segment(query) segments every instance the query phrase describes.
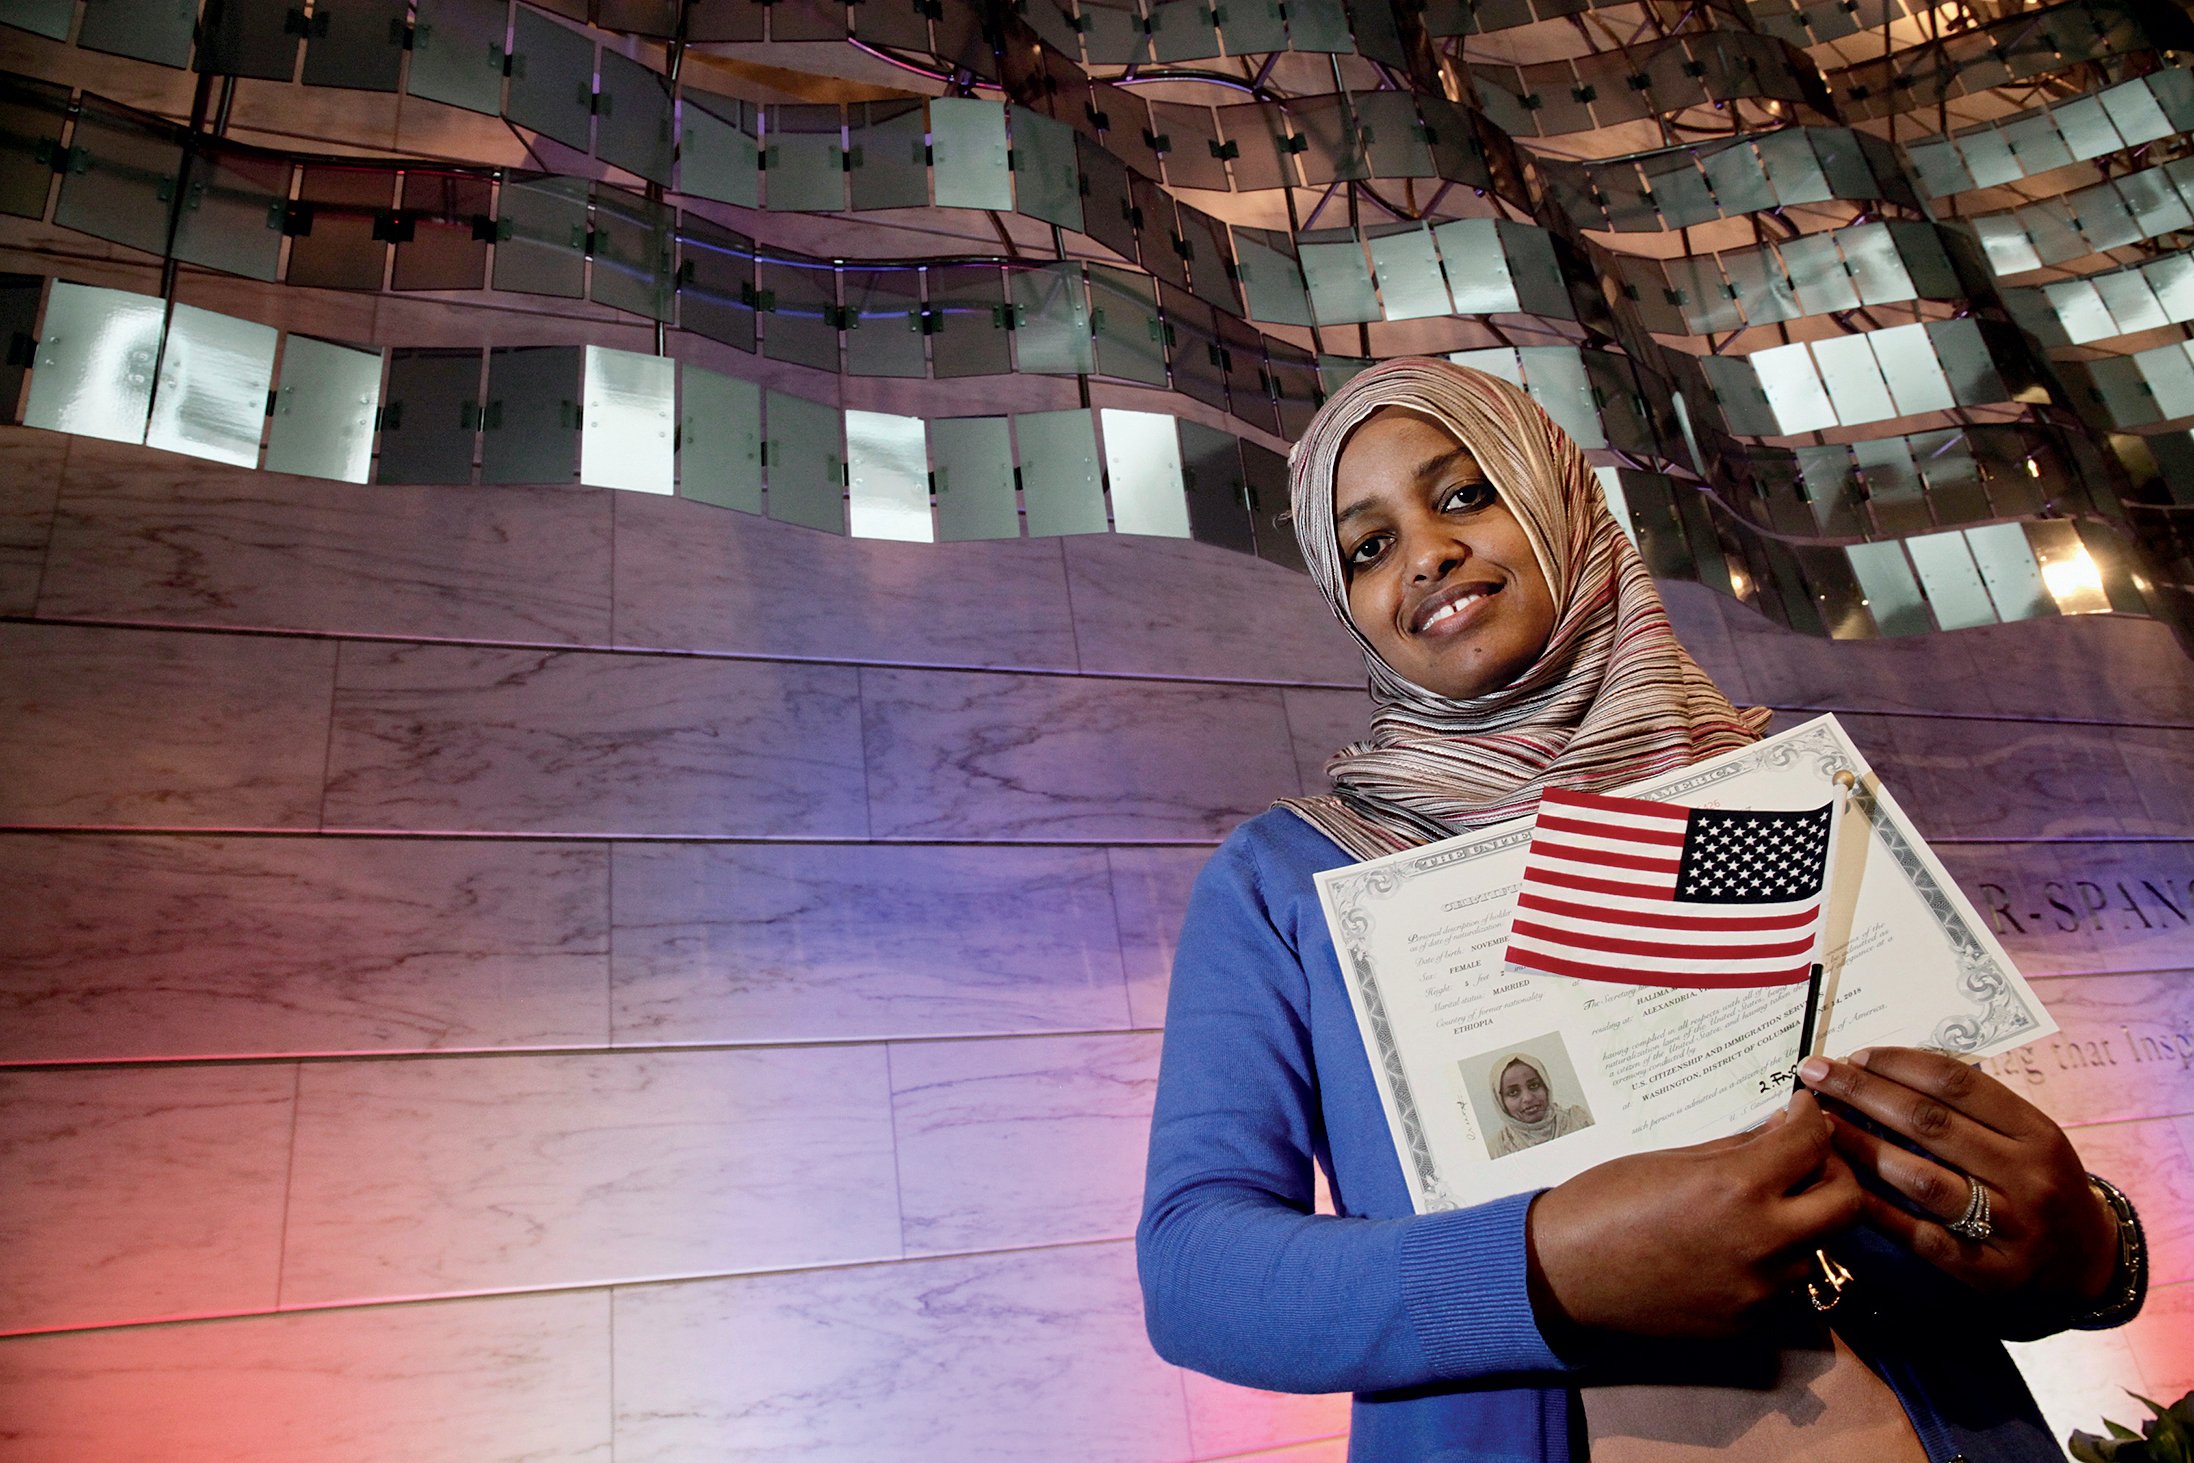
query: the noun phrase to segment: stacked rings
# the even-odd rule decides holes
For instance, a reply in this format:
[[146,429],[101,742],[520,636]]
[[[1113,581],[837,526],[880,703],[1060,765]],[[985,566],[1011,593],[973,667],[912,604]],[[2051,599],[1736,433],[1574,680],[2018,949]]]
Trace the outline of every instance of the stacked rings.
[[1961,1217],[1946,1226],[1951,1233],[1963,1239],[1977,1242],[1988,1239],[1993,1232],[1988,1191],[1983,1185],[1969,1177],[1970,1192],[1966,1208]]

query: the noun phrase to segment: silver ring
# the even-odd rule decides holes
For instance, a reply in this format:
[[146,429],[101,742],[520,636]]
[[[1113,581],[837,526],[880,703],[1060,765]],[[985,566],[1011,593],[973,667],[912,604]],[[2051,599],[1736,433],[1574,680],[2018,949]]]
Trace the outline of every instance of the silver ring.
[[1988,1239],[1993,1233],[1990,1203],[1987,1189],[1979,1182],[1968,1177],[1970,1191],[1966,1209],[1959,1219],[1945,1226],[1949,1231],[1962,1239],[1978,1242]]

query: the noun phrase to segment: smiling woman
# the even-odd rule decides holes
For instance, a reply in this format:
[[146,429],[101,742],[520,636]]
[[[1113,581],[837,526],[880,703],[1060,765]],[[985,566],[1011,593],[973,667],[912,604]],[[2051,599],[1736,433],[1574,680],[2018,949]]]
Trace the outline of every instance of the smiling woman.
[[1592,1125],[1592,1119],[1582,1104],[1564,1104],[1555,1097],[1551,1076],[1544,1061],[1521,1050],[1496,1062],[1493,1071],[1493,1095],[1503,1121],[1498,1132],[1488,1135],[1489,1154],[1497,1158],[1545,1143]]
[[1363,649],[1375,707],[1367,740],[1342,750],[1328,766],[1336,792],[1287,804],[1360,859],[1529,813],[1547,786],[1600,791],[1755,741],[1768,713],[1736,710],[1677,643],[1646,568],[1613,516],[1582,452],[1521,389],[1490,375],[1433,359],[1384,361],[1353,379],[1326,404],[1291,454],[1292,514],[1306,563],[1332,611]]
[[[1364,653],[1374,708],[1368,735],[1328,761],[1331,794],[1289,799],[1234,831],[1200,875],[1176,950],[1138,1251],[1147,1320],[1158,1351],[1176,1364],[1270,1390],[1355,1392],[1350,1458],[1400,1463],[1485,1459],[1610,1463],[1947,1463],[1956,1456],[2035,1463],[2062,1458],[1998,1338],[2120,1323],[2138,1308],[2144,1277],[2137,1223],[2088,1178],[2057,1124],[1992,1080],[1940,1054],[1892,1048],[1802,1066],[1808,1090],[1761,1128],[1692,1147],[1618,1157],[1552,1188],[1447,1212],[1414,1212],[1312,876],[1530,813],[1547,790],[1605,791],[1757,740],[1768,713],[1734,708],[1675,640],[1655,587],[1575,444],[1516,386],[1442,361],[1396,360],[1366,370],[1326,403],[1290,456],[1291,509],[1306,566]],[[1463,1075],[1497,1158],[1586,1126],[1552,1032],[1542,1041],[1469,1059]],[[1866,1296],[1827,1321],[1795,1298],[1817,1246],[1834,1242]],[[1326,1170],[1336,1213],[1314,1213],[1313,1167]]]

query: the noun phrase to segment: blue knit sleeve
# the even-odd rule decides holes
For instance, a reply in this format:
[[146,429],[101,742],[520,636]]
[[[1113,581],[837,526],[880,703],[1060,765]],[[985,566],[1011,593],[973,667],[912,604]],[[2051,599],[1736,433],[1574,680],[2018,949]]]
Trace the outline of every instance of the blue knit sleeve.
[[1563,1367],[1538,1332],[1524,1284],[1527,1194],[1456,1212],[1384,1220],[1313,1214],[1313,1156],[1321,1138],[1305,973],[1264,897],[1255,850],[1238,835],[1217,853],[1198,880],[1176,952],[1137,1256],[1151,1340],[1168,1361],[1237,1383],[1286,1392],[1385,1391],[1474,1378],[1556,1372]]

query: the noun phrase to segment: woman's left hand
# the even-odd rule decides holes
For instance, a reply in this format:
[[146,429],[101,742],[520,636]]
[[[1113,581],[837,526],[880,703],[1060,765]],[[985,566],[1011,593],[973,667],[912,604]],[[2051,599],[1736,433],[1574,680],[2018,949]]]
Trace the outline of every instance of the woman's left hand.
[[[2116,1218],[2090,1185],[2070,1140],[2053,1120],[1996,1080],[1948,1055],[1910,1048],[1886,1047],[1856,1052],[1844,1061],[1810,1057],[1799,1069],[1805,1085],[1922,1147],[1928,1156],[1917,1155],[1840,1118],[1834,1120],[1833,1142],[1865,1183],[1889,1189],[1927,1217],[1921,1218],[1871,1190],[1864,1197],[1864,1219],[1916,1255],[1978,1291],[2071,1311],[2098,1300],[2116,1270]],[[1947,1227],[1966,1214],[1972,1191],[1969,1181],[1986,1187],[1992,1233],[1981,1239],[1962,1238]]]

